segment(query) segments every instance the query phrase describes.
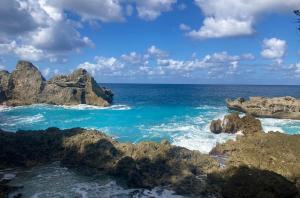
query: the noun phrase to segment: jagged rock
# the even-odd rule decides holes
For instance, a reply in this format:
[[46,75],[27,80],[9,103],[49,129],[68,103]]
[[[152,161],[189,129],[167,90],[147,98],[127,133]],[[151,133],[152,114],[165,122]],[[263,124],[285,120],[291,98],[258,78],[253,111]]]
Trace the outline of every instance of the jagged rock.
[[5,71],[0,72],[0,103],[11,106],[26,105],[38,103],[43,103],[61,105],[67,105],[86,104],[100,106],[107,106],[113,101],[113,94],[110,90],[100,87],[94,79],[88,74],[86,70],[82,69],[75,70],[72,74],[65,76],[57,76],[47,81],[44,78],[37,68],[29,62],[25,61],[19,61],[16,67],[16,70],[10,74]]
[[234,100],[226,99],[227,107],[230,109],[250,114],[256,117],[266,117],[270,118],[289,119],[300,119],[300,100],[298,100],[292,97],[288,96],[284,97],[276,97],[272,98],[260,97],[250,97],[249,100],[244,101],[239,99]]
[[245,165],[251,167],[259,169],[272,171],[285,177],[297,184],[298,181],[298,187],[300,190],[300,151],[300,135],[288,135],[277,132],[270,132],[268,133],[257,133],[250,136],[242,136],[238,137],[236,141],[228,141],[223,144],[219,144],[209,153],[216,155],[224,155],[229,156],[225,163],[229,167],[236,167]]
[[[198,151],[193,151],[180,147],[170,145],[168,142],[164,141],[162,143],[144,142],[136,144],[126,143],[120,143],[100,132],[92,130],[88,130],[77,128],[65,130],[60,130],[56,128],[50,128],[43,131],[19,131],[15,133],[4,132],[0,132],[0,168],[19,166],[30,166],[60,160],[65,165],[72,167],[88,167],[115,176],[119,179],[125,181],[128,186],[135,187],[152,188],[158,186],[168,186],[172,189],[183,194],[204,195],[212,193],[210,188],[206,186],[206,179],[205,175],[219,168],[219,163],[208,155],[202,154]],[[203,181],[197,178],[203,177]],[[193,182],[192,186],[190,182]]]
[[241,118],[239,116],[237,113],[231,113],[231,114],[224,116],[224,117],[223,121],[219,119],[217,120],[213,120],[211,123],[210,128],[211,132],[218,134],[223,132],[226,133],[236,133],[239,131],[246,135],[255,133],[263,131],[260,120],[259,120],[252,116],[248,114]]

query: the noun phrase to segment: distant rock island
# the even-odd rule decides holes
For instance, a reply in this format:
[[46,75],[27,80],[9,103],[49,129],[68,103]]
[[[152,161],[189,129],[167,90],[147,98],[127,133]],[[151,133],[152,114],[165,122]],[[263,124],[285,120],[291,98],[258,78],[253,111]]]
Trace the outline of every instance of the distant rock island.
[[238,111],[250,114],[256,117],[276,118],[281,119],[300,119],[300,101],[295,98],[288,96],[284,96],[286,97],[276,97],[272,98],[260,97],[250,97],[248,101],[243,98],[239,98],[234,100],[226,99],[227,106],[229,109]]
[[47,81],[42,75],[40,71],[31,63],[27,61],[19,61],[16,66],[16,68],[11,74],[7,71],[0,71],[0,104],[10,106],[29,105],[39,103],[44,103],[58,105],[70,105],[85,104],[99,106],[109,106],[113,99],[113,95],[112,91],[99,86],[92,76],[90,76],[86,70],[82,69],[75,70],[74,72],[69,75],[58,75]]

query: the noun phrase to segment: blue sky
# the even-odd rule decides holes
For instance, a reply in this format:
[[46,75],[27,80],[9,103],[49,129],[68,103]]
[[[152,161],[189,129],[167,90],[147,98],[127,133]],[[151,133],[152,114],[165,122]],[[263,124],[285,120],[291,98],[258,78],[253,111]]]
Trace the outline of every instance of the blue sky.
[[293,13],[293,9],[300,9],[300,0],[207,0],[85,0],[1,0],[0,9],[0,68],[12,71],[19,59],[30,60],[39,68],[47,79],[58,73],[68,73],[77,68],[85,68],[100,82],[127,83],[179,83],[232,84],[300,84],[300,34],[297,30],[296,17]]

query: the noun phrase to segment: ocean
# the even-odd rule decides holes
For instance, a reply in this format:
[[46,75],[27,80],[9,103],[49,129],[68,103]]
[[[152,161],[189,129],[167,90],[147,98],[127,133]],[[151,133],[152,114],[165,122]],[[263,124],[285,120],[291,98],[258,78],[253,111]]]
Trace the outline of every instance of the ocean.
[[[34,105],[14,108],[1,108],[0,113],[0,128],[8,131],[45,129],[49,127],[57,127],[62,129],[76,127],[95,129],[102,131],[119,141],[136,143],[142,141],[160,141],[166,138],[172,144],[207,153],[218,143],[222,143],[229,139],[235,139],[235,135],[229,134],[214,134],[209,131],[209,125],[212,119],[221,118],[229,112],[225,103],[226,98],[257,96],[273,97],[278,96],[292,96],[300,99],[300,86],[266,86],[244,85],[188,85],[154,84],[101,84],[114,91],[114,103],[109,107],[104,108],[85,105],[69,106]],[[34,183],[40,187],[34,191],[30,185],[24,187],[21,192],[30,197],[47,197],[43,188],[49,190],[46,183],[40,182],[37,176],[41,175],[41,170],[58,170],[58,175],[48,175],[51,179],[53,176],[58,183],[63,174],[71,175],[69,180],[64,182],[70,184],[71,187],[63,186],[60,190],[56,187],[54,192],[64,193],[70,196],[78,191],[79,197],[93,197],[94,190],[104,189],[106,193],[115,192],[115,187],[122,191],[122,197],[132,197],[131,190],[123,189],[115,184],[113,180],[107,179],[100,184],[93,181],[84,181],[87,179],[72,174],[76,174],[58,166],[52,165],[39,169],[37,168],[17,179],[15,184]],[[290,120],[266,119],[261,119],[265,131],[278,131],[289,134],[300,134],[300,121]],[[168,197],[173,193],[158,189],[154,192],[138,191],[137,197],[147,197],[148,192],[153,196],[163,192]],[[92,189],[91,184],[99,186]],[[159,194],[157,195],[164,198],[164,194]],[[42,173],[49,174],[47,171]],[[80,187],[76,188],[77,183]]]

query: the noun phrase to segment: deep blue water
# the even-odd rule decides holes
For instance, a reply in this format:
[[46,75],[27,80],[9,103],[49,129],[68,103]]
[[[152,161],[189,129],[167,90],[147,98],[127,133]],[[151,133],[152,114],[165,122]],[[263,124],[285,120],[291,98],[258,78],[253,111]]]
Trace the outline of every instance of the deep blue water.
[[[208,152],[217,142],[223,142],[235,136],[226,134],[216,135],[209,132],[209,124],[212,119],[220,118],[228,112],[225,103],[225,98],[230,98],[256,96],[268,96],[268,97],[289,95],[300,98],[300,86],[260,86],[216,85],[173,85],[141,84],[104,84],[104,86],[112,89],[115,95],[114,100],[114,104],[108,108],[101,108],[83,105],[68,107],[64,106],[36,105],[6,109],[0,110],[0,127],[5,130],[14,131],[21,129],[44,129],[50,127],[68,128],[75,127],[80,127],[98,129],[105,132],[118,140],[123,142],[156,141],[167,139],[174,144],[197,150],[204,152]],[[300,122],[289,120],[262,119],[265,130],[278,130],[286,133],[293,134],[300,132]]]

